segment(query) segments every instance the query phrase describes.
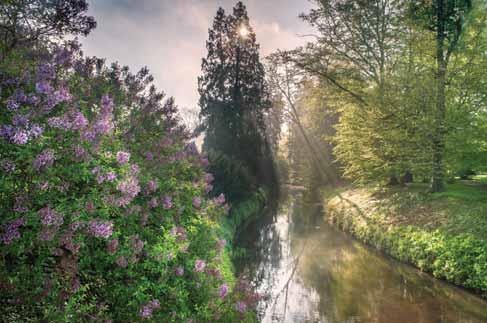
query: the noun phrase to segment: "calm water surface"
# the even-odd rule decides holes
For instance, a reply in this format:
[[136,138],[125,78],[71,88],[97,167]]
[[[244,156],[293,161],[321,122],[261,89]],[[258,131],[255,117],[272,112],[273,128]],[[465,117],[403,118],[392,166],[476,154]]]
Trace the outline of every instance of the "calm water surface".
[[300,192],[290,192],[280,203],[277,211],[272,211],[247,227],[239,236],[236,242],[237,246],[247,249],[246,255],[237,261],[237,267],[253,281],[258,291],[267,296],[259,303],[258,310],[262,322],[313,322],[442,323],[446,322],[471,323],[487,322],[487,302],[460,289],[437,280],[409,266],[398,263],[368,248],[323,222],[322,212],[317,204],[306,203]]

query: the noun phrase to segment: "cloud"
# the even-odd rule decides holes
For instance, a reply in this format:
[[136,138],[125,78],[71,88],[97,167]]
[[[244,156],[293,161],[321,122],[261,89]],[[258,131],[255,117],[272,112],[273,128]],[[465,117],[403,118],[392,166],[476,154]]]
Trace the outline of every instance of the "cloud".
[[[148,66],[154,76],[158,87],[176,98],[176,102],[182,107],[197,109],[198,94],[197,89],[197,78],[200,73],[201,58],[206,54],[206,46],[207,33],[217,9],[221,5],[229,12],[236,1],[220,0],[107,0],[99,1],[91,0],[90,5],[90,12],[98,20],[98,26],[83,43],[86,54],[106,57],[109,62],[116,61],[123,65],[127,65],[133,70],[137,70],[144,66]],[[261,54],[266,55],[279,48],[293,48],[304,41],[296,35],[308,27],[297,18],[299,12],[306,11],[309,5],[307,0],[280,0],[269,1],[249,0],[247,4],[251,21],[257,34],[257,39],[261,46]]]

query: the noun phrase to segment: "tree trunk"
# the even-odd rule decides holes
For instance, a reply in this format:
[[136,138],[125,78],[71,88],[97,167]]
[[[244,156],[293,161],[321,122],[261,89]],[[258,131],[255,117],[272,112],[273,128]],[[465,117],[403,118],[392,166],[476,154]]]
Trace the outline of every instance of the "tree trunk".
[[444,182],[443,155],[444,153],[444,127],[446,111],[445,100],[445,84],[447,64],[444,53],[445,39],[445,25],[444,0],[436,0],[437,4],[437,76],[437,103],[435,119],[435,127],[433,137],[433,164],[431,188],[431,192],[440,192],[445,189]]

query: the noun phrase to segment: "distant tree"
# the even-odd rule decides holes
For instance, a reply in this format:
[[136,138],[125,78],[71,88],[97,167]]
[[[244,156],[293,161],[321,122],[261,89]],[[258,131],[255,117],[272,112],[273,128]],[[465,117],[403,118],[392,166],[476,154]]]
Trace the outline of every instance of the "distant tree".
[[[200,96],[199,105],[201,109],[202,128],[205,132],[204,150],[211,154],[224,154],[226,158],[217,158],[221,160],[233,160],[244,169],[252,179],[253,186],[272,180],[273,169],[269,144],[265,141],[265,111],[269,109],[271,105],[269,94],[266,86],[264,68],[260,61],[259,54],[259,46],[256,41],[256,36],[250,24],[246,9],[242,2],[238,2],[231,15],[226,15],[222,7],[218,10],[211,29],[207,43],[208,54],[202,63],[202,75],[198,80],[198,85]],[[222,168],[233,168],[233,166],[221,166],[213,169],[216,179],[228,193],[230,191],[224,182],[229,180],[230,175],[223,173]],[[243,187],[245,191],[250,187]]]
[[40,40],[46,40],[61,37],[67,35],[82,35],[86,36],[92,29],[96,27],[96,23],[93,17],[87,15],[88,5],[87,0],[2,0],[0,4],[0,38],[3,45],[2,51],[9,51],[19,45],[25,45],[33,43]]

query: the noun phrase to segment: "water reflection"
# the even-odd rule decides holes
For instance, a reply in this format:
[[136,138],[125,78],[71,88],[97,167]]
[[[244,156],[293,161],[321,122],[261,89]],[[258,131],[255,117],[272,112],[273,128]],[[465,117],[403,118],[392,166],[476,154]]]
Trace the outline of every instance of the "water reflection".
[[468,323],[487,322],[487,302],[450,285],[438,281],[412,268],[389,259],[367,248],[321,221],[322,213],[318,205],[306,201],[300,192],[290,192],[281,202],[277,211],[273,212],[253,223],[240,234],[237,244],[247,249],[247,256],[238,261],[237,266],[240,270],[248,274],[256,285],[258,292],[268,296],[260,302],[258,309],[262,322],[403,322],[434,323],[453,322]]

